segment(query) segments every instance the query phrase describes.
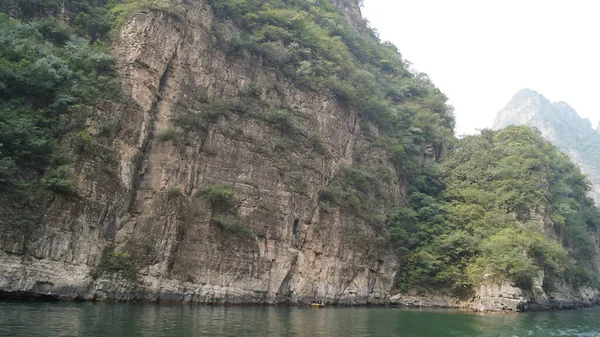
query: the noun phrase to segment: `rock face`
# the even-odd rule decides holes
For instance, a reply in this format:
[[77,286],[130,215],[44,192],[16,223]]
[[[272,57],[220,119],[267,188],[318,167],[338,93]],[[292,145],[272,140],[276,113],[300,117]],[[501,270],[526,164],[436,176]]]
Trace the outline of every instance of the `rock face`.
[[530,289],[525,290],[508,283],[496,284],[485,284],[476,289],[476,294],[474,300],[469,305],[472,309],[483,312],[492,311],[507,311],[511,312],[522,311],[540,311],[574,309],[588,307],[600,304],[600,294],[597,289],[593,289],[585,287],[578,289],[574,289],[571,285],[563,284],[555,287],[555,290],[547,293],[543,289],[541,283],[537,283]]
[[[21,292],[68,298],[156,301],[188,301],[206,303],[294,303],[322,299],[332,303],[362,304],[387,302],[397,267],[396,257],[390,247],[377,242],[377,229],[360,215],[333,207],[326,212],[319,207],[319,190],[330,183],[344,167],[363,156],[363,165],[394,172],[384,153],[370,147],[361,134],[357,113],[337,103],[332,94],[302,91],[260,66],[260,61],[250,56],[229,57],[218,48],[210,31],[213,11],[198,1],[181,20],[157,11],[138,13],[121,29],[114,46],[120,75],[128,100],[102,107],[86,124],[94,135],[107,120],[119,120],[114,136],[101,140],[99,148],[119,159],[111,167],[95,156],[77,163],[78,183],[81,189],[78,199],[58,196],[49,201],[40,224],[31,229],[0,232],[0,291],[11,293]],[[224,229],[212,220],[214,208],[208,200],[197,196],[197,190],[219,183],[230,183],[237,196],[232,212],[253,234],[249,237]],[[140,265],[140,280],[135,282],[106,275],[94,280],[90,275],[108,246],[130,254]],[[284,107],[295,112],[293,129],[254,117],[251,109],[240,97],[251,97],[255,103],[274,108]],[[172,126],[171,120],[178,116],[205,116],[218,113],[220,101],[238,102],[243,113],[228,113],[192,131]],[[382,208],[406,195],[404,183],[391,174],[381,201]],[[321,150],[317,156],[311,147],[316,144]]]
[[360,6],[361,1],[357,0],[331,0],[333,4],[343,15],[345,19],[356,27],[361,27],[364,21],[362,17]]
[[572,159],[591,180],[593,186],[590,195],[595,200],[596,204],[600,204],[600,134],[598,130],[594,130],[591,123],[588,119],[582,119],[573,108],[564,102],[553,103],[537,92],[529,89],[523,89],[517,93],[504,109],[497,114],[493,128],[498,129],[511,125],[526,125],[537,128],[541,132],[542,136],[558,147]]
[[[261,59],[248,55],[226,55],[219,47],[211,31],[213,16],[211,8],[199,1],[188,7],[183,20],[155,10],[138,13],[122,27],[113,46],[125,98],[122,102],[102,105],[86,122],[86,128],[98,139],[97,152],[76,162],[78,197],[56,195],[41,207],[45,210],[39,223],[30,228],[4,228],[0,233],[0,296],[25,294],[70,299],[214,303],[301,303],[318,299],[337,304],[394,304],[407,306],[472,307],[481,310],[509,310],[530,309],[552,296],[576,307],[572,290],[559,294],[530,294],[508,285],[485,285],[473,300],[461,302],[443,294],[390,296],[399,265],[394,251],[382,237],[383,224],[359,212],[334,206],[324,208],[319,205],[320,192],[352,164],[389,174],[377,198],[382,211],[402,201],[406,195],[406,183],[398,178],[387,154],[364,138],[358,113],[338,103],[331,93],[303,90],[281,78],[277,73],[261,66]],[[226,212],[240,223],[215,222],[220,207],[198,191],[228,183],[236,195]],[[128,278],[119,273],[97,272],[108,253],[114,250],[139,264],[138,278]],[[355,1],[334,0],[348,21],[360,24],[360,9]],[[580,297],[583,306],[599,296],[590,290]],[[437,150],[428,146],[423,161],[438,157]],[[256,110],[272,111],[274,118],[260,117]],[[531,98],[530,106],[543,107],[546,102]],[[107,124],[112,126],[110,136],[99,135]],[[276,114],[280,109],[293,112],[293,116]],[[575,113],[563,106],[564,113]]]

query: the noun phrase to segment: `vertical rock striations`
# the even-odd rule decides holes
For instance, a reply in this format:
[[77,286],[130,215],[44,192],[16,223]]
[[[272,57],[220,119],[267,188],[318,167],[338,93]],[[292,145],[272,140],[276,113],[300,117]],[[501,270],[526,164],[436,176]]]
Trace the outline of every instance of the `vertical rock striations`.
[[[120,121],[117,136],[103,141],[102,149],[120,159],[110,171],[93,157],[77,162],[79,198],[56,195],[48,204],[40,225],[26,232],[6,231],[0,232],[0,290],[70,298],[217,303],[251,303],[308,302],[318,298],[335,303],[386,303],[397,269],[396,255],[380,236],[383,231],[381,220],[372,222],[366,214],[334,206],[325,209],[319,205],[320,192],[354,162],[360,160],[365,168],[387,172],[385,186],[378,192],[381,211],[403,198],[406,188],[383,150],[371,146],[362,133],[358,113],[337,102],[331,93],[302,90],[260,65],[260,58],[248,55],[231,57],[217,47],[211,30],[213,15],[211,7],[199,2],[189,7],[183,20],[159,11],[139,12],[122,27],[113,46],[127,101],[104,106],[86,123],[93,134],[105,118],[114,117]],[[137,282],[102,272],[101,268],[118,270],[130,258],[140,268]],[[226,208],[206,195],[219,186],[229,188],[234,194]],[[271,117],[257,117],[256,109],[268,110]],[[295,112],[292,117],[276,111],[284,108]],[[109,253],[114,249],[125,254]]]

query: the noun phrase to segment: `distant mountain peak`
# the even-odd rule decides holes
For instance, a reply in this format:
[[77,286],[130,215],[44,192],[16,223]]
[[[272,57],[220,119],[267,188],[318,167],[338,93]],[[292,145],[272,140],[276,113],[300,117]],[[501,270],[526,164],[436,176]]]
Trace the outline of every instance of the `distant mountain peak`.
[[493,129],[500,129],[512,125],[526,125],[537,128],[541,132],[542,136],[557,146],[573,160],[590,179],[593,185],[593,190],[591,194],[594,198],[596,203],[600,205],[600,122],[595,130],[589,119],[581,118],[575,110],[567,103],[563,101],[553,103],[535,90],[529,89],[522,89],[516,93],[506,107],[498,113],[494,122]]
[[543,96],[536,91],[532,89],[528,88],[524,88],[520,90],[514,95],[515,97],[520,96]]
[[538,101],[547,100],[544,96],[538,93],[537,91],[529,89],[521,89],[514,95],[508,105],[518,104],[522,104],[522,102],[532,100]]
[[534,90],[526,88],[518,91],[512,98],[505,108],[499,113],[497,115],[493,125],[493,129],[499,129],[511,125],[527,125],[527,122],[533,118],[542,111],[552,109],[552,103],[545,97]]

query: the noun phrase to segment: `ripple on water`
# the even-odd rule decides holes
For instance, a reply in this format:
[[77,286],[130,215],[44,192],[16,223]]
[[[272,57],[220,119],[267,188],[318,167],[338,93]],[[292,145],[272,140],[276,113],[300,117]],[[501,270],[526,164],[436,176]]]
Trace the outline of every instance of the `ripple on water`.
[[558,336],[589,337],[600,337],[600,309],[588,309],[573,311],[500,315],[485,315],[455,311],[407,310],[384,308],[333,308],[314,309],[307,307],[221,307],[190,305],[115,304],[107,303],[48,303],[26,302],[0,302],[0,336],[20,337],[55,336],[84,336],[88,337],[131,336],[189,337],[204,336],[226,337],[233,336],[274,336],[291,337],[352,336],[446,337],[450,336],[471,337],[521,337],[530,336],[551,337]]

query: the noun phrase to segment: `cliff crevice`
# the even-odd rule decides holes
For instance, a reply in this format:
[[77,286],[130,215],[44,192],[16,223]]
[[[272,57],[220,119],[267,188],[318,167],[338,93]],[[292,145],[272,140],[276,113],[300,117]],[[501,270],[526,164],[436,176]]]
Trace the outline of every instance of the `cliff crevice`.
[[[48,208],[42,224],[26,242],[26,251],[2,244],[2,290],[37,293],[38,284],[47,284],[43,291],[52,296],[71,298],[218,303],[246,303],[307,302],[318,298],[337,303],[385,303],[387,294],[393,286],[396,258],[390,248],[374,246],[369,240],[378,234],[369,222],[346,209],[333,207],[325,211],[319,205],[319,193],[362,153],[369,151],[374,157],[362,165],[392,169],[383,152],[369,147],[360,130],[357,112],[339,104],[332,94],[301,90],[272,71],[261,66],[259,58],[249,55],[231,57],[215,46],[210,26],[213,19],[210,7],[200,4],[188,8],[184,20],[153,10],[137,13],[121,29],[113,48],[121,81],[126,97],[125,101],[105,106],[86,123],[92,135],[104,119],[113,116],[119,119],[118,134],[103,145],[117,157],[118,167],[108,174],[102,163],[92,159],[84,161],[77,168],[79,183],[83,190],[78,201],[58,195]],[[100,261],[114,250],[125,253],[139,266],[139,281],[123,279],[106,272],[94,280],[91,275]],[[218,208],[197,192],[221,184],[230,185],[236,196],[233,206]],[[400,199],[404,186],[397,180],[385,191],[387,200]],[[293,112],[279,117],[278,108]],[[36,257],[29,264],[23,256]]]

